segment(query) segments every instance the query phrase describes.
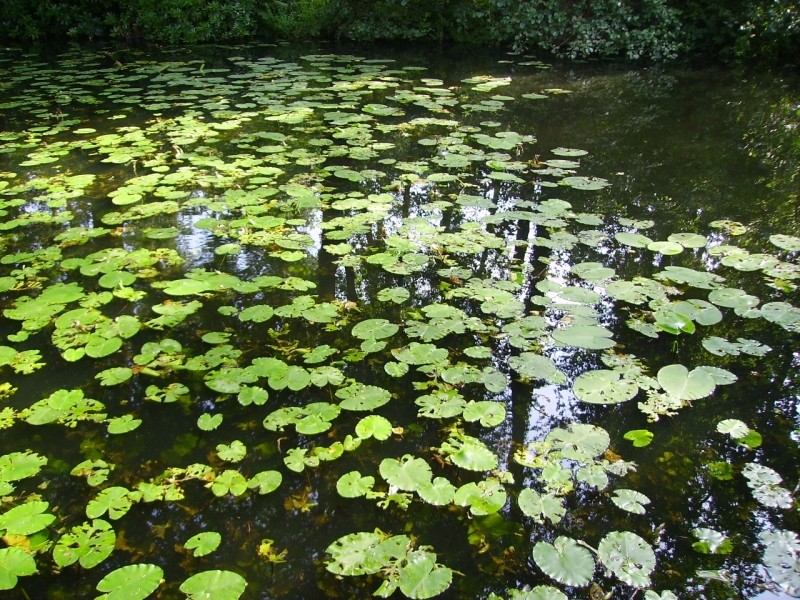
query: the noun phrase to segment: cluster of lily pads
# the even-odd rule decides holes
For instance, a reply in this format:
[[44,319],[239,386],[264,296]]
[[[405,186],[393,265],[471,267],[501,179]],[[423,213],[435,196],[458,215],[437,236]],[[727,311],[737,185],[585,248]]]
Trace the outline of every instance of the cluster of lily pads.
[[[421,76],[423,69],[350,55],[310,54],[293,61],[230,55],[219,67],[204,62],[71,53],[52,66],[23,60],[8,66],[0,115],[8,125],[0,137],[0,258],[6,344],[0,346],[3,445],[0,460],[1,532],[0,589],[12,589],[34,573],[96,568],[113,555],[135,506],[261,497],[279,490],[298,473],[324,469],[345,455],[358,456],[362,468],[336,473],[335,492],[349,503],[372,502],[388,515],[405,514],[424,504],[469,519],[520,512],[542,586],[506,591],[509,598],[567,598],[562,589],[588,586],[603,572],[614,585],[642,589],[648,600],[676,596],[652,589],[658,539],[634,516],[645,514],[651,498],[620,483],[636,466],[614,452],[608,431],[594,424],[567,421],[535,440],[498,440],[515,402],[508,391],[513,380],[536,389],[559,388],[587,406],[634,402],[652,423],[737,382],[730,357],[764,356],[771,347],[747,336],[730,340],[713,327],[726,319],[777,327],[790,336],[800,332],[800,310],[787,300],[800,276],[800,237],[775,234],[768,253],[734,244],[747,227],[734,221],[708,222],[706,231],[678,231],[659,241],[646,236],[652,220],[586,212],[573,205],[614,188],[605,178],[580,174],[585,149],[537,147],[534,134],[510,131],[502,113],[516,102],[538,103],[567,89],[517,90],[511,77],[483,75],[452,82]],[[383,523],[329,540],[323,564],[330,575],[380,580],[374,595],[430,598],[447,590],[459,576],[415,531],[387,533]],[[141,472],[126,472],[110,454],[115,435],[134,439],[148,430],[146,415],[157,404],[177,405],[189,416],[188,428],[202,432],[208,461],[179,464],[157,461]],[[183,582],[163,582],[164,566],[151,556],[92,580],[103,598],[144,599],[162,586],[175,586],[189,598],[239,598],[255,579],[230,569],[190,567]],[[606,493],[636,531],[607,530],[593,545],[560,529],[577,492]],[[62,428],[83,458],[68,465],[69,476],[85,485],[80,500],[62,499],[42,485],[65,458],[29,448],[30,428]],[[658,338],[679,339],[700,333],[708,364],[651,364],[629,351]],[[797,533],[764,531],[764,562],[774,583],[797,592],[797,578],[782,566],[799,551]],[[752,461],[741,470],[757,502],[786,510],[795,504],[776,471]],[[218,531],[202,531],[186,538],[180,552],[194,557],[213,556],[223,539]],[[722,553],[730,547],[717,531],[697,529],[697,552]],[[753,431],[732,420],[718,429],[749,448],[759,447]],[[409,450],[402,437],[417,427],[437,442]],[[265,540],[257,549],[258,559],[276,565],[286,557]],[[260,421],[259,449],[233,435]],[[637,448],[649,444],[653,432],[639,429],[626,435]],[[61,388],[57,374],[73,365],[77,384]],[[772,295],[764,300],[740,287],[749,282]],[[82,439],[103,440],[89,452]],[[78,504],[85,518],[61,508]]]

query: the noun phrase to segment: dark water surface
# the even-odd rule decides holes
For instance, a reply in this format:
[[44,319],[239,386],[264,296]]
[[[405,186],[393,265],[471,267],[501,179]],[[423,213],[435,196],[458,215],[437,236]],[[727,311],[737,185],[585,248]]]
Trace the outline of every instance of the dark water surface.
[[[2,400],[0,455],[30,450],[48,459],[39,473],[12,482],[0,511],[42,499],[55,519],[41,532],[3,539],[34,553],[38,574],[23,576],[8,598],[88,598],[104,575],[128,564],[158,564],[165,580],[151,597],[182,598],[181,583],[198,572],[221,569],[246,578],[245,598],[362,598],[379,588],[382,574],[338,577],[325,569],[328,545],[345,534],[375,531],[408,536],[456,573],[442,598],[516,597],[507,591],[549,584],[572,598],[645,597],[599,563],[587,584],[568,586],[545,574],[531,554],[535,543],[566,535],[594,547],[611,531],[631,531],[653,548],[657,562],[645,589],[681,598],[773,598],[799,592],[796,553],[781,578],[765,559],[764,531],[797,532],[798,426],[799,250],[792,241],[769,242],[772,235],[799,236],[800,82],[795,74],[699,68],[545,64],[521,56],[247,46],[188,50],[72,52],[59,56],[0,55],[1,334],[2,380],[18,389]],[[574,476],[575,456],[564,454],[561,485],[513,458],[520,449],[574,423],[591,424],[609,433],[595,465],[634,462],[637,469],[608,476],[608,486]],[[92,568],[54,563],[53,547],[69,529],[88,521],[87,504],[112,485],[131,491],[128,513],[102,516],[116,533],[113,554]],[[448,500],[441,507],[387,482],[381,461],[409,454],[457,487],[486,480],[507,495],[498,511]],[[661,390],[660,369],[675,364],[717,367],[737,379],[695,399],[679,397],[673,414],[655,414],[637,406]],[[713,288],[741,289],[775,309],[766,315],[719,303],[720,321],[678,318],[677,331],[659,329],[658,301],[707,300]],[[621,378],[641,388],[633,400],[609,405],[580,402],[572,384],[584,372],[611,367],[602,357],[641,371]],[[500,405],[506,416],[489,426],[418,398],[435,394]],[[287,416],[275,432],[261,422],[279,408],[331,404],[330,426],[307,420],[305,434]],[[252,488],[217,495],[209,487],[230,470],[249,480],[261,472],[280,473],[280,486],[264,495]],[[558,522],[530,517],[517,501],[526,486],[562,499],[566,515]],[[679,231],[706,237],[674,254],[619,242],[620,231],[663,241]],[[769,489],[784,500],[761,502],[743,473],[754,462],[783,477]],[[636,303],[607,292],[609,281],[662,283],[664,289]],[[341,496],[336,482],[351,470],[373,478],[376,498]],[[703,342],[711,336],[768,345],[769,353],[711,353]],[[466,437],[495,458],[491,468],[469,468],[473,456],[451,456],[446,446]],[[341,410],[342,389],[355,383],[375,387],[386,400]],[[395,428],[382,440],[364,435],[357,448],[358,424],[369,414],[381,415]],[[221,545],[206,556],[193,556],[183,543],[203,530],[221,533]],[[37,298],[58,283],[80,286],[75,296],[26,310],[24,297]],[[100,408],[57,406],[35,411],[61,389],[101,402]],[[93,485],[70,471],[87,458],[112,464],[108,477]],[[574,327],[604,328],[612,347],[551,335]],[[611,501],[617,489],[636,490],[651,500],[638,515]],[[435,344],[446,363],[400,358],[415,343]],[[716,530],[730,541],[715,552],[698,548],[697,528]],[[336,448],[298,473],[292,449]],[[752,431],[748,444],[717,429],[725,419],[738,419]],[[615,269],[609,277],[591,280],[571,269],[588,261]],[[528,316],[542,317],[541,331],[516,338],[509,326]],[[670,266],[718,276],[713,282],[662,277]],[[127,415],[142,422],[130,432],[109,434],[107,419]],[[353,327],[369,319],[388,319],[386,334],[363,334]],[[554,372],[537,363],[534,376],[518,360],[529,353],[547,357]],[[638,448],[622,436],[630,430],[650,430],[653,443]],[[26,371],[18,352],[39,352],[43,364]],[[273,564],[258,553],[264,539],[283,555]],[[244,444],[247,456],[235,461],[220,445]],[[156,320],[180,303],[187,306],[184,318]],[[215,429],[200,425],[204,414],[224,417]],[[765,257],[739,262],[726,257],[746,252]],[[408,298],[388,299],[395,287],[409,290]],[[122,381],[102,385],[113,368]],[[589,178],[564,185],[569,175]]]

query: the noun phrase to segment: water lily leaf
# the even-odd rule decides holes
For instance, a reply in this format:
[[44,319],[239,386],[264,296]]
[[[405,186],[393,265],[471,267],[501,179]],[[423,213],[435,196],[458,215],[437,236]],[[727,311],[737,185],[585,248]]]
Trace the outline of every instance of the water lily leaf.
[[635,533],[614,531],[606,535],[601,541],[597,548],[599,561],[617,577],[623,582],[635,587],[645,587],[650,585],[650,575],[656,566],[656,557],[650,545]]
[[384,364],[384,370],[389,376],[398,378],[404,376],[409,372],[409,367],[407,363],[403,362],[397,362],[391,361]]
[[645,506],[650,504],[650,500],[646,495],[634,490],[621,488],[614,491],[611,499],[614,504],[623,510],[636,514],[645,514],[646,511]]
[[99,600],[143,600],[152,594],[162,582],[163,570],[156,565],[145,563],[139,563],[118,568],[105,575],[97,585],[97,590],[105,593],[97,598]]
[[377,386],[367,385],[357,382],[336,391],[335,396],[341,399],[340,406],[343,410],[360,411],[369,411],[384,405],[391,399],[391,395],[389,391]]
[[390,421],[384,417],[379,415],[369,415],[359,420],[355,429],[357,436],[362,439],[366,439],[373,437],[378,440],[383,441],[389,438],[392,432],[392,426]]
[[364,496],[369,492],[372,491],[375,481],[374,477],[370,476],[362,476],[360,472],[356,471],[352,471],[345,474],[338,479],[336,485],[337,491],[342,497],[349,498],[354,498]]
[[615,404],[633,399],[639,393],[639,386],[635,381],[624,378],[620,372],[612,370],[595,370],[586,372],[577,377],[573,384],[573,390],[578,399],[584,402],[595,404]]
[[621,232],[615,233],[615,239],[621,244],[636,248],[645,248],[654,242],[648,237],[637,233]]
[[456,489],[445,477],[436,477],[431,481],[420,486],[416,491],[423,500],[429,504],[437,506],[444,506],[454,501]]
[[583,262],[573,266],[571,270],[577,276],[587,281],[594,282],[599,282],[610,278],[615,275],[615,269],[603,266],[601,263],[593,262]]
[[563,499],[558,497],[551,493],[540,494],[531,488],[525,488],[519,493],[518,502],[521,511],[526,515],[534,519],[535,522],[542,524],[546,518],[554,524],[559,522],[566,513],[566,509]]
[[779,248],[792,252],[800,250],[800,237],[781,234],[775,234],[770,236],[769,240],[771,243]]
[[800,332],[800,309],[797,308],[786,302],[771,302],[763,305],[760,312],[764,319],[774,323],[791,332]]
[[532,352],[523,352],[516,356],[509,357],[509,365],[522,377],[526,379],[542,379],[550,383],[557,384],[561,384],[566,382],[566,375],[556,367],[555,363],[548,357]]
[[493,514],[499,512],[503,507],[507,500],[507,492],[500,482],[494,479],[480,481],[476,483],[472,482],[463,485],[456,490],[453,501],[456,505],[469,507],[470,513],[475,516],[484,516]]
[[402,349],[393,349],[392,353],[398,361],[412,365],[418,365],[433,364],[445,361],[448,356],[448,351],[443,348],[439,348],[432,344],[421,344],[417,342],[412,342]]
[[101,386],[111,386],[123,383],[129,380],[133,375],[133,370],[127,367],[113,367],[100,372],[94,377],[99,380]]
[[465,421],[470,422],[479,421],[483,427],[494,427],[500,424],[505,420],[506,416],[505,406],[499,402],[489,401],[470,401],[464,407],[462,415]]
[[765,546],[762,558],[763,563],[773,581],[788,594],[796,597],[800,592],[800,575],[797,568],[798,558],[800,551],[800,539],[795,532],[786,530],[776,530],[774,531],[764,531],[758,534]]
[[32,556],[21,549],[16,547],[0,548],[0,590],[9,590],[16,587],[19,577],[32,575],[37,572],[35,560]]
[[406,597],[414,599],[424,599],[431,598],[442,593],[450,586],[453,574],[452,570],[436,563],[436,554],[425,550],[409,551],[406,557],[406,562],[401,569],[399,581],[400,590]]
[[225,570],[211,570],[201,572],[191,576],[182,583],[179,589],[192,600],[237,600],[244,593],[247,583],[244,577],[234,572]]
[[263,495],[268,494],[276,490],[282,482],[282,475],[279,471],[271,470],[266,471],[261,471],[248,480],[247,487],[250,489],[255,489],[259,494]]
[[488,471],[498,467],[498,458],[480,439],[461,433],[450,436],[439,449],[441,453],[456,465],[462,468],[474,471]]
[[49,507],[49,503],[44,501],[31,501],[24,504],[14,507],[0,515],[0,530],[4,531],[6,535],[20,535],[27,536],[42,530],[55,520],[55,516],[49,513],[45,512]]
[[684,365],[674,364],[661,368],[657,375],[658,381],[667,394],[677,399],[684,400],[697,400],[711,395],[717,386],[713,377],[703,370],[695,369],[690,372]]
[[326,564],[326,570],[337,575],[353,576],[377,573],[382,568],[389,557],[381,547],[384,537],[376,532],[359,532],[345,535],[337,539],[326,548],[325,552],[330,555],[330,559]]
[[189,538],[184,544],[185,550],[194,550],[193,555],[199,557],[207,555],[216,550],[221,542],[221,536],[218,532],[212,531],[199,533]]
[[217,454],[221,460],[234,463],[242,461],[247,453],[246,447],[240,440],[235,440],[229,444],[219,444],[216,446]]
[[113,486],[103,490],[92,500],[87,505],[85,511],[88,518],[95,519],[101,516],[107,512],[110,519],[115,520],[120,518],[126,514],[132,506],[134,501],[130,495],[130,490],[121,486]]
[[611,185],[609,181],[605,179],[597,177],[575,176],[571,176],[562,178],[560,183],[576,189],[591,191],[599,190]]
[[737,419],[726,419],[719,422],[716,427],[718,432],[729,435],[731,438],[736,439],[744,437],[750,432],[750,428],[743,422]]
[[34,452],[28,451],[24,452],[13,452],[0,456],[0,481],[9,482],[28,478],[37,474],[48,462],[47,458]]
[[200,429],[204,431],[211,431],[215,429],[221,425],[224,416],[220,413],[213,415],[207,413],[203,413],[197,420],[197,424]]
[[406,288],[396,287],[386,288],[379,291],[377,295],[377,299],[382,302],[392,302],[397,304],[401,304],[410,298],[410,293]]
[[681,253],[685,248],[679,243],[671,241],[655,241],[648,244],[647,249],[653,252],[656,252],[665,255],[676,255]]
[[574,539],[559,535],[552,544],[544,541],[537,542],[533,549],[533,557],[535,562],[544,573],[563,584],[573,586],[582,586],[588,584],[592,577],[595,569],[595,562],[589,550],[580,546]]
[[210,485],[211,490],[214,495],[220,497],[229,493],[234,496],[241,496],[247,489],[247,480],[240,472],[233,470],[226,470],[214,478]]
[[581,348],[594,349],[604,349],[613,347],[615,343],[612,338],[614,334],[606,328],[594,325],[574,325],[556,330],[552,333],[553,338],[562,344]]
[[699,541],[692,543],[692,548],[698,552],[705,554],[729,554],[733,549],[733,543],[729,538],[720,532],[713,529],[705,528],[696,528],[692,532]]
[[399,459],[387,458],[381,461],[379,471],[382,477],[391,485],[396,487],[401,490],[410,491],[417,491],[419,488],[432,480],[432,472],[430,467],[425,460],[407,454]]
[[141,425],[143,419],[138,419],[129,414],[118,417],[108,419],[107,426],[107,430],[109,434],[116,435],[127,433],[136,429]]
[[674,233],[668,236],[668,241],[671,242],[677,243],[686,248],[701,248],[706,246],[708,242],[707,238],[701,234],[683,232],[681,233]]
[[654,434],[648,430],[643,430],[630,430],[623,435],[624,439],[631,441],[634,447],[644,447],[650,444],[654,436]]

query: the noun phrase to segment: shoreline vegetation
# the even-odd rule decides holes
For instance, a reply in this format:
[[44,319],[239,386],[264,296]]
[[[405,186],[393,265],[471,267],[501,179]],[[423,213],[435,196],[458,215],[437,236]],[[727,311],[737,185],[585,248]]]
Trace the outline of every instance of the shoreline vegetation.
[[188,44],[209,42],[331,40],[360,42],[411,41],[445,43],[460,42],[574,59],[599,58],[621,58],[631,60],[666,61],[697,56],[796,65],[800,50],[800,5],[794,0],[733,0],[723,3],[706,0],[436,0],[143,0],[37,0],[5,0],[0,7],[0,44],[28,47],[58,41],[133,44]]

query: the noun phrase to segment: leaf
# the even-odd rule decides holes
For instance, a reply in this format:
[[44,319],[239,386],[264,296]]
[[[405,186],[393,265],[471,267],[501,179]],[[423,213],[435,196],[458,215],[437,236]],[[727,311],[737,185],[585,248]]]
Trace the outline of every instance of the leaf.
[[8,590],[13,589],[16,585],[19,577],[32,575],[37,572],[36,565],[34,558],[19,548],[13,547],[0,549],[0,590]]
[[371,574],[377,573],[384,565],[386,557],[380,552],[379,547],[384,538],[377,532],[359,532],[345,535],[337,539],[326,548],[325,552],[330,555],[330,559],[326,564],[326,569],[333,574],[348,576]]
[[201,430],[206,431],[211,431],[215,429],[221,425],[224,416],[220,413],[213,415],[207,413],[203,413],[197,420],[197,425]]
[[281,485],[283,478],[280,471],[270,470],[257,473],[247,481],[247,487],[250,489],[256,489],[260,495],[264,495],[276,490]]
[[641,430],[630,430],[623,435],[624,439],[631,441],[634,447],[644,447],[649,445],[652,441],[654,437],[654,434],[648,430]]
[[242,461],[247,453],[247,447],[239,440],[235,440],[229,444],[218,444],[216,448],[219,458],[224,461],[236,463]]
[[558,536],[552,544],[542,541],[537,542],[533,549],[533,557],[535,562],[544,573],[563,584],[573,586],[582,586],[589,583],[595,570],[595,563],[591,553],[587,549],[580,546],[574,539],[562,536]]
[[391,399],[391,395],[389,391],[377,386],[367,385],[357,382],[346,387],[341,388],[335,392],[336,397],[342,400],[339,405],[342,409],[354,411],[369,411],[384,405]]
[[684,400],[697,400],[711,395],[716,387],[715,381],[708,373],[697,368],[690,372],[686,367],[680,364],[672,364],[660,369],[657,375],[658,381],[666,393],[677,399]]
[[126,514],[134,502],[129,495],[130,491],[127,488],[119,486],[115,486],[104,489],[97,496],[86,505],[86,516],[94,520],[107,512],[110,519],[115,520],[120,518]]
[[538,523],[544,523],[545,518],[549,520],[554,524],[558,523],[566,513],[566,509],[564,505],[564,501],[551,493],[541,494],[530,488],[525,488],[519,493],[518,502],[521,511],[526,515],[532,518]]
[[220,497],[229,493],[234,496],[240,496],[247,490],[247,481],[245,477],[237,471],[228,469],[224,471],[216,477],[210,484],[211,489],[214,495]]
[[454,501],[456,489],[445,477],[436,477],[431,481],[420,486],[416,491],[422,499],[429,504],[437,506],[443,506],[449,504]]
[[210,570],[194,574],[182,583],[179,589],[192,600],[236,600],[244,593],[247,583],[244,577],[234,572],[225,570]]
[[442,593],[450,586],[453,574],[452,569],[436,564],[436,554],[425,550],[414,550],[407,554],[406,561],[400,572],[399,586],[402,593],[411,599],[425,599],[433,597]]
[[379,471],[382,477],[391,485],[396,487],[401,490],[410,491],[417,491],[421,486],[430,482],[432,478],[432,472],[430,467],[424,459],[419,458],[406,454],[399,459],[387,458],[382,460],[379,466]]
[[184,548],[188,550],[194,550],[193,555],[196,557],[204,556],[216,550],[221,541],[221,536],[218,532],[210,531],[199,533],[189,538],[184,544]]
[[379,415],[369,415],[359,420],[356,426],[355,431],[357,436],[362,439],[366,439],[373,437],[378,440],[383,441],[389,438],[392,432],[392,426],[390,421],[384,417]]
[[704,554],[729,554],[733,549],[733,544],[728,537],[716,530],[707,528],[696,528],[692,532],[698,540],[692,544],[693,549]]
[[49,508],[49,503],[44,501],[31,501],[10,509],[0,516],[0,531],[4,531],[6,535],[20,535],[27,536],[42,530],[55,520],[55,516],[45,512]]
[[371,491],[374,485],[375,481],[374,477],[370,476],[362,476],[360,472],[356,471],[351,471],[341,476],[337,481],[336,488],[340,496],[347,498],[352,498],[364,496]]
[[650,585],[650,575],[656,566],[656,558],[651,546],[635,533],[614,531],[606,535],[601,541],[597,549],[599,560],[618,578],[625,583],[635,587],[646,587]]
[[596,350],[614,347],[615,343],[612,338],[613,334],[610,330],[596,325],[572,325],[561,329],[555,330],[552,334],[554,339],[564,345]]
[[750,432],[750,428],[743,422],[737,419],[725,419],[717,423],[716,430],[720,433],[726,434],[735,439],[742,438]]
[[507,499],[507,493],[501,483],[495,479],[489,479],[476,482],[471,482],[463,485],[456,490],[453,500],[456,505],[469,507],[471,514],[475,516],[483,516],[493,514],[498,512],[505,506]]
[[353,336],[363,340],[374,340],[388,338],[394,335],[399,330],[399,326],[390,322],[385,319],[369,319],[358,323],[352,328],[351,332]]
[[634,490],[621,488],[614,491],[611,499],[614,504],[621,509],[634,514],[646,514],[645,506],[650,504],[650,500],[646,495]]
[[496,455],[479,439],[463,434],[457,434],[450,437],[439,449],[441,453],[456,465],[462,468],[474,471],[488,471],[498,467],[499,462]]
[[101,563],[113,552],[116,540],[116,536],[112,527],[107,521],[100,519],[95,519],[90,523],[84,523],[74,526],[58,540],[53,549],[53,560],[60,567],[66,567],[78,561],[83,568],[90,569]]
[[132,415],[128,414],[119,417],[108,419],[107,430],[109,434],[116,435],[127,433],[136,429],[141,425],[142,420],[136,418]]
[[34,452],[28,451],[24,452],[14,452],[0,456],[0,481],[10,482],[28,478],[37,474],[48,462],[47,458]]
[[579,400],[593,404],[614,404],[624,402],[632,399],[639,393],[639,387],[635,381],[624,378],[620,372],[613,370],[595,370],[583,373],[576,378],[573,384],[573,391]]
[[145,563],[139,563],[118,568],[105,575],[97,585],[96,589],[101,592],[106,592],[96,600],[143,600],[152,594],[163,580],[163,570],[156,565]]

